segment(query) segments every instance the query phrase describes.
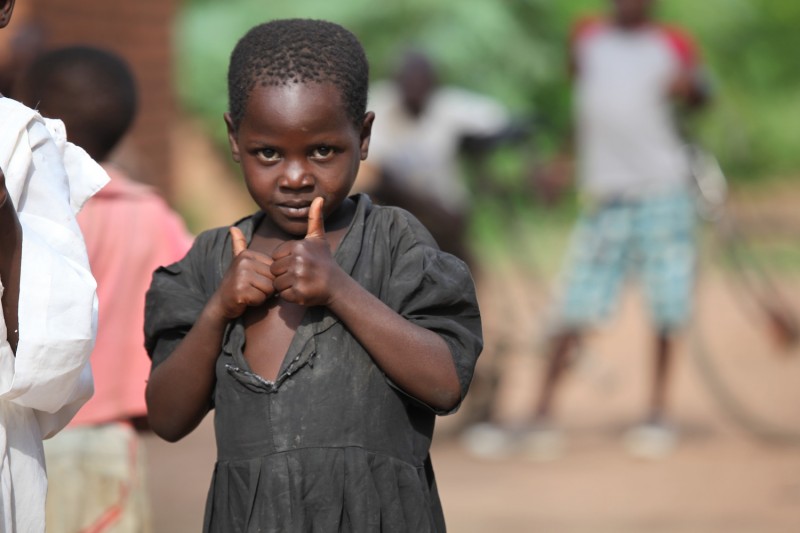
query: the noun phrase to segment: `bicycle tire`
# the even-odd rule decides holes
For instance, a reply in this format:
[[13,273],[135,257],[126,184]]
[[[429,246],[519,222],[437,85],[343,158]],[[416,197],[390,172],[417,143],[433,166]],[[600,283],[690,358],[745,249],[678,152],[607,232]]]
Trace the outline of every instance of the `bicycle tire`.
[[[774,443],[800,445],[800,339],[797,332],[800,319],[800,274],[790,271],[776,272],[773,263],[765,258],[763,237],[748,235],[746,224],[732,221],[730,216],[716,225],[715,264],[711,266],[714,277],[703,281],[698,301],[698,311],[691,337],[691,351],[700,375],[708,389],[726,415],[740,427],[759,440]],[[774,232],[769,238],[773,241],[783,239],[791,245],[800,241],[790,233],[783,237]]]

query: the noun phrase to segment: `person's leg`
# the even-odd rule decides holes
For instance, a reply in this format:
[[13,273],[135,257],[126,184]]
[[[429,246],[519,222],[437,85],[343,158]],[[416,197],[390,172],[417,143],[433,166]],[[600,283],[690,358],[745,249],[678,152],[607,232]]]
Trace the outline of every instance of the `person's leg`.
[[541,425],[549,423],[552,416],[553,401],[557,388],[569,365],[571,355],[580,341],[580,333],[576,330],[570,330],[554,337],[547,355],[546,366],[534,414],[534,424]]
[[532,423],[521,435],[522,448],[529,459],[536,461],[549,461],[557,458],[562,454],[564,447],[564,440],[562,434],[552,423],[554,402],[558,386],[562,381],[573,359],[574,352],[580,343],[581,335],[578,329],[571,329],[555,335],[551,340],[543,374]]
[[103,425],[68,428],[44,443],[48,474],[48,492],[46,506],[47,533],[73,533],[79,531],[105,531],[119,533],[147,533],[151,531],[143,449],[138,436],[130,426],[122,423],[112,423]]
[[638,231],[637,240],[642,259],[642,275],[655,329],[653,372],[651,383],[651,393],[646,420],[653,423],[664,423],[669,385],[674,356],[675,332],[687,323],[690,315],[696,258],[694,238],[694,221],[693,206],[688,194],[677,193],[661,198],[655,198],[641,202],[637,225]]
[[609,315],[619,296],[625,275],[631,229],[629,208],[622,203],[597,208],[582,215],[573,234],[564,275],[564,293],[556,317],[558,331],[549,342],[541,389],[535,406],[534,423],[540,425],[550,421],[556,391],[580,343],[583,332],[588,328],[599,323]]
[[643,421],[626,432],[624,438],[625,444],[629,452],[634,456],[645,459],[658,459],[670,454],[677,442],[678,437],[676,431],[668,421],[667,408],[674,357],[675,336],[666,328],[657,328],[654,340],[650,396],[646,414]]
[[624,443],[629,453],[636,457],[644,459],[658,459],[670,454],[677,442],[677,434],[673,427],[667,422],[667,402],[671,372],[674,361],[674,337],[665,329],[660,329],[655,336],[651,382],[651,392],[646,415],[643,421],[629,429],[624,435]]
[[647,418],[647,422],[655,424],[662,423],[666,409],[668,387],[670,379],[673,355],[673,340],[671,335],[666,330],[662,330],[657,333],[655,339],[652,384],[649,411]]
[[650,459],[660,458],[670,453],[677,441],[677,434],[667,422],[667,408],[672,370],[674,365],[675,332],[687,322],[690,314],[696,257],[694,238],[694,215],[692,202],[688,194],[677,193],[669,196],[644,200],[640,206],[636,224],[637,232],[636,239],[638,250],[642,258],[642,276],[655,327],[655,334],[650,396],[644,421],[625,434],[625,442],[630,452],[638,457]]

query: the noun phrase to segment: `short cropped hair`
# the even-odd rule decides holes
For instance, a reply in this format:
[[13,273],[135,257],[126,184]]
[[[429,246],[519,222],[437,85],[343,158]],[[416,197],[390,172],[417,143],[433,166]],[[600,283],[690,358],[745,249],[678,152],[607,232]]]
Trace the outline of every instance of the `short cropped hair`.
[[229,112],[234,126],[238,127],[244,115],[247,99],[256,85],[267,86],[279,86],[294,83],[331,83],[339,89],[346,113],[356,127],[360,127],[366,112],[369,70],[367,58],[362,45],[352,33],[339,25],[326,21],[302,19],[286,19],[268,22],[254,27],[238,42],[231,55],[228,76]]
[[69,138],[88,152],[97,160],[105,159],[131,125],[137,110],[137,94],[136,83],[129,67],[122,58],[108,51],[86,46],[72,46],[41,54],[29,67],[21,79],[17,88],[24,103],[38,108],[43,115],[64,120]]

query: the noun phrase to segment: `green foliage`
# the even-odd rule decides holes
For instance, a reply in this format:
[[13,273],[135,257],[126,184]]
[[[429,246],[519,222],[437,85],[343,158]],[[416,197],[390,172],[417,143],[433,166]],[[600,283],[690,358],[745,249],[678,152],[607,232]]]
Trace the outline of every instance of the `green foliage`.
[[738,177],[753,179],[774,174],[792,175],[800,169],[800,151],[796,150],[796,139],[800,138],[800,123],[791,117],[800,117],[800,70],[790,52],[800,46],[800,32],[796,31],[800,17],[800,3],[781,0],[671,0],[662,2],[665,17],[686,27],[696,36],[712,75],[716,91],[715,100],[699,128],[699,137],[716,153],[728,171]]
[[[547,131],[538,146],[557,146],[568,130],[570,121],[569,82],[566,76],[565,45],[571,24],[578,16],[605,11],[609,0],[574,0],[559,2],[551,0],[397,0],[381,3],[364,0],[294,0],[290,2],[267,2],[256,0],[230,0],[226,2],[195,0],[188,3],[179,25],[179,83],[181,98],[189,110],[204,117],[214,135],[223,142],[225,133],[221,117],[226,108],[225,81],[228,56],[237,39],[252,25],[269,19],[289,17],[325,18],[341,23],[356,33],[365,45],[376,79],[387,76],[399,51],[411,45],[429,52],[441,67],[443,80],[492,95],[520,114],[536,113],[547,121]],[[796,173],[800,166],[800,151],[794,148],[800,136],[800,71],[793,53],[800,47],[800,34],[795,27],[800,19],[800,2],[785,0],[661,0],[660,5],[663,18],[687,28],[698,40],[716,90],[713,105],[692,127],[694,134],[716,153],[729,173],[745,179],[780,173]]]

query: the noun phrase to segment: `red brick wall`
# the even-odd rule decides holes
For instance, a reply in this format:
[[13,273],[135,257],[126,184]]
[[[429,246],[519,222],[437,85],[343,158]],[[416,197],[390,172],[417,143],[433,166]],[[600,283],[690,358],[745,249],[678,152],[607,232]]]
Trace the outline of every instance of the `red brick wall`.
[[89,44],[112,50],[128,60],[137,78],[140,94],[140,110],[132,130],[113,157],[137,179],[155,185],[169,198],[173,191],[171,185],[171,139],[176,113],[172,79],[173,64],[172,34],[174,20],[179,4],[179,0],[32,0],[35,20],[43,26],[47,48],[73,44]]

